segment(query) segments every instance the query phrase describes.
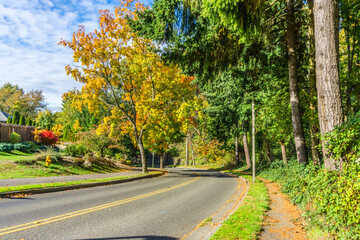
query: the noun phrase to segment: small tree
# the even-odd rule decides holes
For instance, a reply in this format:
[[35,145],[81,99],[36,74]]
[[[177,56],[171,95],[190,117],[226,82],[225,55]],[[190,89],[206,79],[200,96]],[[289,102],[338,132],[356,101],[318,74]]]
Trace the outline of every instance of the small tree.
[[18,124],[20,119],[20,115],[18,111],[16,109],[13,114],[12,124]]
[[25,118],[22,114],[20,117],[19,124],[20,125],[25,125]]
[[31,120],[29,116],[26,118],[25,125],[27,126],[31,126]]
[[94,150],[100,157],[104,157],[104,150],[108,148],[110,146],[114,144],[114,143],[113,139],[108,136],[108,135],[110,131],[108,130],[107,134],[101,134],[99,133],[94,129],[86,132],[80,132],[76,135],[79,137],[81,143],[88,147],[90,149]]
[[11,125],[12,121],[12,117],[10,115],[7,119],[7,122],[5,123],[10,123]]

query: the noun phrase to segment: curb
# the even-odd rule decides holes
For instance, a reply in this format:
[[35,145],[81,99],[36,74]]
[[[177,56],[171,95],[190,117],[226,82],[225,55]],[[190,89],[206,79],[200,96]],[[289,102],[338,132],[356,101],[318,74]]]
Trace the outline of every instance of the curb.
[[16,191],[0,193],[0,198],[11,198],[12,195],[29,194],[39,194],[46,193],[63,191],[94,187],[98,186],[102,186],[116,184],[130,182],[144,179],[158,177],[163,175],[167,172],[165,170],[164,172],[148,175],[137,177],[132,177],[124,179],[114,180],[102,182],[88,183],[67,186],[55,187],[51,187],[39,189],[26,190],[20,191]]

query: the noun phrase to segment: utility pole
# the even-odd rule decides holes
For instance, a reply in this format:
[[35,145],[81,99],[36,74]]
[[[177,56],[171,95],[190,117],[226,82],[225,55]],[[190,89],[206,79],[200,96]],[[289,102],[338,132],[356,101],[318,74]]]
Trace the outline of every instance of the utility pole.
[[252,169],[253,181],[255,184],[255,114],[254,105],[254,101],[252,98]]

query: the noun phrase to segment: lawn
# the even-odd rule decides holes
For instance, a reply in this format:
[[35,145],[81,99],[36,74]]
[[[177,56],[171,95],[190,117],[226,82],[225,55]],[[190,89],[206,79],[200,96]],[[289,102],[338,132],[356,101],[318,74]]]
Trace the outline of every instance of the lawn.
[[35,161],[35,158],[33,154],[24,153],[19,151],[13,151],[9,153],[4,152],[0,152],[0,179],[22,178],[41,177],[53,176],[66,175],[78,175],[98,173],[108,173],[121,171],[121,169],[112,164],[105,162],[96,162],[89,168],[85,167],[81,165],[77,165],[71,162],[67,161],[63,161],[55,162],[51,163],[49,167],[45,167],[45,162],[41,161]]

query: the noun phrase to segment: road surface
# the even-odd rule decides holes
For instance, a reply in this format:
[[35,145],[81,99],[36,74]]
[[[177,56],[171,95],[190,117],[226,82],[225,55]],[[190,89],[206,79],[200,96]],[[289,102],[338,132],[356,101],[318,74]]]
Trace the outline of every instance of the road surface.
[[193,169],[174,169],[164,176],[153,179],[146,179],[134,182],[92,188],[29,196],[24,198],[12,199],[0,199],[0,239],[34,239],[38,240],[45,239],[138,239],[156,239],[163,240],[180,239],[188,234],[202,221],[213,214],[228,202],[237,191],[238,183],[237,179],[220,173]]

